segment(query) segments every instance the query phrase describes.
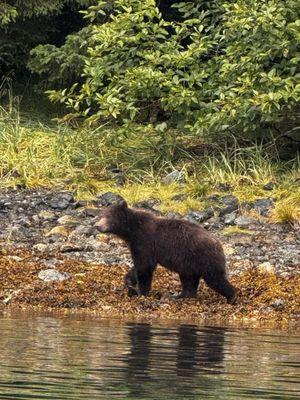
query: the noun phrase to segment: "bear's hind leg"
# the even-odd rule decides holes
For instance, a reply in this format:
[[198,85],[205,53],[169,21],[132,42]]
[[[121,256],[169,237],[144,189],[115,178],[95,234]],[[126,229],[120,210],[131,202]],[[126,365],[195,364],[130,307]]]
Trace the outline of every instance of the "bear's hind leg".
[[220,294],[226,298],[228,303],[233,305],[236,301],[237,297],[237,292],[235,288],[229,281],[226,276],[225,272],[219,272],[219,273],[212,275],[207,275],[203,277],[207,285],[215,291]]
[[181,293],[175,298],[196,298],[197,296],[197,290],[199,285],[200,277],[201,276],[195,275],[190,275],[180,274],[180,280],[182,285],[182,289]]

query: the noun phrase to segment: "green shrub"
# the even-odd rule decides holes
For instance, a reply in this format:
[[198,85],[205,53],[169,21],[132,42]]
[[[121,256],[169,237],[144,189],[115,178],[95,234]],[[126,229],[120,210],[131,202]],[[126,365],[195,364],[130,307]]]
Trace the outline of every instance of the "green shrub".
[[[294,128],[299,122],[299,101],[300,97],[299,70],[299,41],[300,37],[299,4],[297,0],[273,0],[263,3],[259,0],[219,1],[194,1],[174,4],[177,11],[175,20],[164,20],[154,0],[117,0],[113,2],[101,1],[86,10],[84,15],[90,22],[88,33],[81,46],[87,51],[81,60],[84,64],[80,82],[49,93],[51,99],[66,104],[74,115],[88,119],[90,123],[108,121],[114,121],[121,124],[128,120],[140,123],[150,122],[155,123],[164,121],[169,126],[185,130],[197,135],[215,134],[219,136],[228,133],[244,137],[255,135],[264,136],[270,132],[282,134],[282,127],[288,119]],[[59,49],[40,47],[32,52],[35,61],[29,64],[33,71],[53,76],[53,62],[58,68],[58,80],[64,68],[65,58],[70,61],[69,65],[77,63],[76,54],[69,58],[71,45],[68,41]],[[99,21],[99,15],[105,15],[105,23]]]

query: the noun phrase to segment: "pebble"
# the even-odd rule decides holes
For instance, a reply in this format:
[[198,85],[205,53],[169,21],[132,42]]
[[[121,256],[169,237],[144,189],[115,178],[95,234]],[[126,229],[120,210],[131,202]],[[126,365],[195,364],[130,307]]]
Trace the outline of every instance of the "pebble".
[[176,182],[184,182],[185,180],[184,174],[181,171],[175,170],[165,176],[162,180],[163,184],[168,185],[169,185]]
[[44,281],[45,282],[53,282],[58,281],[60,282],[70,278],[71,276],[69,273],[65,272],[60,272],[55,269],[47,269],[40,271],[38,274],[38,278]]

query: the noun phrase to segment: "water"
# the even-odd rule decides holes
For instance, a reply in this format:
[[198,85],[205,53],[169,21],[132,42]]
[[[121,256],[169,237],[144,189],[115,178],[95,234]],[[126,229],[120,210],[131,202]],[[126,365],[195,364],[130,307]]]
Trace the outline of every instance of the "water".
[[300,337],[286,332],[185,325],[169,325],[122,323],[117,321],[85,320],[70,318],[36,317],[0,319],[1,336],[0,341],[0,399],[85,399],[89,400],[98,399],[290,399],[300,399]]

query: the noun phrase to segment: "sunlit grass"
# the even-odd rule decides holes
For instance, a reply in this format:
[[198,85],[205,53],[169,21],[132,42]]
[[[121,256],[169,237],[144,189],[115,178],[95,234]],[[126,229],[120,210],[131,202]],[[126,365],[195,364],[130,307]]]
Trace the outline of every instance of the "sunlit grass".
[[[72,190],[79,199],[90,199],[103,191],[114,191],[123,196],[131,205],[143,200],[157,199],[160,203],[160,209],[165,212],[172,211],[182,214],[190,210],[200,210],[208,205],[207,196],[217,193],[221,195],[227,194],[216,189],[218,183],[225,183],[230,185],[232,193],[242,202],[248,202],[260,198],[270,197],[278,199],[271,218],[276,222],[293,222],[299,219],[299,209],[300,199],[298,186],[300,177],[299,159],[292,165],[283,164],[278,160],[274,160],[258,146],[247,149],[237,148],[197,159],[186,154],[176,143],[176,132],[157,132],[151,125],[119,128],[104,126],[93,129],[83,128],[74,130],[64,125],[51,123],[47,125],[22,119],[19,113],[12,109],[8,111],[0,108],[0,187],[61,187]],[[175,168],[182,170],[186,180],[186,184],[176,183],[169,185],[162,184],[161,178]],[[125,175],[125,186],[117,187],[110,170],[111,165],[116,165]],[[263,185],[271,181],[275,183],[275,188],[271,191],[264,190]],[[178,195],[182,195],[182,199],[173,199]]]
[[254,233],[254,232],[247,229],[245,229],[235,226],[228,226],[223,229],[222,232],[225,236],[229,236],[241,234],[253,235]]
[[300,189],[299,186],[296,190],[291,193],[286,193],[286,196],[282,196],[282,197],[276,204],[271,216],[271,220],[277,223],[288,223],[293,224],[300,221]]

